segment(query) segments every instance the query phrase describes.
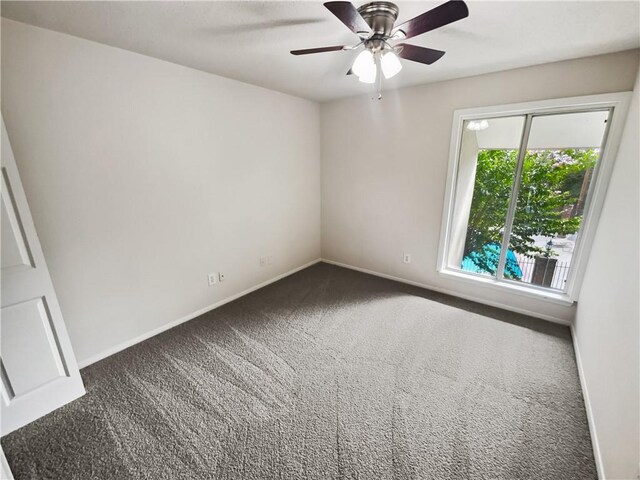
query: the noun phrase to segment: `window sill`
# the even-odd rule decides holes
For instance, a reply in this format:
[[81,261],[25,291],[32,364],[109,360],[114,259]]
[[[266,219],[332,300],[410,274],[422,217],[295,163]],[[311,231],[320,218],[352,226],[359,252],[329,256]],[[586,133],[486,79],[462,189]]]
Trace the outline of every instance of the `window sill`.
[[523,296],[566,306],[571,306],[574,302],[569,295],[563,292],[555,292],[503,282],[497,280],[493,278],[488,278],[477,275],[467,274],[451,269],[437,270],[441,276],[448,278],[489,288],[498,291],[507,292]]

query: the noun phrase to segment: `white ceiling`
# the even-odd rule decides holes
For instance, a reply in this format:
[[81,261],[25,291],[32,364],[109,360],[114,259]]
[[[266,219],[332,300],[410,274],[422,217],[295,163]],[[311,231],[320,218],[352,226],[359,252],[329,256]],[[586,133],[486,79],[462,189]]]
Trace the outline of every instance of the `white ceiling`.
[[[323,101],[367,92],[369,87],[345,75],[357,53],[345,51],[297,57],[288,54],[291,49],[297,49],[355,43],[358,39],[319,2],[242,1],[228,2],[200,2],[2,1],[2,16],[19,21],[81,37],[268,88],[319,101]],[[404,71],[385,83],[385,89],[401,87],[567,59],[632,49],[640,46],[640,2],[596,1],[468,1],[470,17],[413,39],[411,43],[443,50],[448,53],[434,65],[426,66],[404,60]],[[399,24],[443,2],[423,1],[419,2],[399,2]]]

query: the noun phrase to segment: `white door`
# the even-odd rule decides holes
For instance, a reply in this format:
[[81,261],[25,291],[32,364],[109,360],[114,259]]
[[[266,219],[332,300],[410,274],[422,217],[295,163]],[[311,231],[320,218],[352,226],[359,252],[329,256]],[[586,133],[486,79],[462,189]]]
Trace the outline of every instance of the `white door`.
[[10,469],[7,461],[1,446],[0,447],[0,480],[15,480]]
[[4,435],[42,416],[83,395],[85,391],[66,330],[48,270],[23,190],[5,126],[2,119],[1,168],[1,241],[0,245],[1,255],[0,283],[1,287],[0,336],[1,420],[0,434]]

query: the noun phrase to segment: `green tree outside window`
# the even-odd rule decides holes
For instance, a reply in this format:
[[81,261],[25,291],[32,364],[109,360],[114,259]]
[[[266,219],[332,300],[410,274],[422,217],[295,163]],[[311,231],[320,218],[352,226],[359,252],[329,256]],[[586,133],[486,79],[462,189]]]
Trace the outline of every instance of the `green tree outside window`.
[[[580,227],[588,185],[599,154],[598,149],[564,149],[560,150],[531,150],[526,153],[523,165],[522,176],[510,242],[510,249],[516,253],[530,257],[553,254],[550,250],[535,245],[534,236],[563,236],[576,233]],[[484,254],[487,245],[501,245],[518,154],[517,150],[482,150],[478,153],[475,183],[463,257],[471,258],[478,269],[494,275],[497,267],[495,260]],[[510,276],[507,268],[504,275]]]

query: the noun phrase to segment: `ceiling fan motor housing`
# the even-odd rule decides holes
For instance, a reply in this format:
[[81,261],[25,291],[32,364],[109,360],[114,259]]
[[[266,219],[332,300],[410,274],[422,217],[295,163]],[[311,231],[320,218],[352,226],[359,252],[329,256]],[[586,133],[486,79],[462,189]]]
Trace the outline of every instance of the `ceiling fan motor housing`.
[[393,3],[384,1],[375,1],[363,5],[357,9],[358,12],[369,26],[373,32],[371,39],[374,40],[386,39],[390,38],[394,23],[397,18],[400,9]]

